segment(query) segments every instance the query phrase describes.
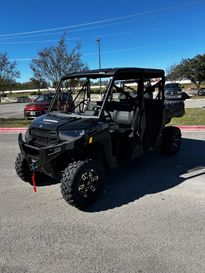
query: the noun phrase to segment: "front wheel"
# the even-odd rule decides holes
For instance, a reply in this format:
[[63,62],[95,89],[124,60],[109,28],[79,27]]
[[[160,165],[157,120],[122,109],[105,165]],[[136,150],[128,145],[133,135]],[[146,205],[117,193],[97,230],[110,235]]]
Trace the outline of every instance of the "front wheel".
[[162,133],[161,152],[165,155],[169,155],[171,156],[177,154],[180,148],[181,144],[181,132],[179,128],[178,127],[170,126],[169,127],[165,127],[162,132]]
[[66,202],[73,206],[77,207],[81,209],[87,207],[96,201],[102,191],[103,187],[103,178],[102,169],[100,165],[99,165],[97,161],[90,159],[83,161],[76,161],[69,164],[67,168],[63,171],[61,179],[61,191],[62,195]]
[[[21,153],[19,153],[16,159],[15,166],[16,172],[19,177],[20,178],[25,182],[30,183],[32,186],[32,172],[31,170],[28,162]],[[35,172],[35,177],[36,185],[38,186],[42,185],[46,185],[46,180],[47,182],[49,177],[46,174],[38,172]]]
[[28,161],[27,161],[21,153],[19,153],[16,159],[15,166],[16,172],[19,177],[25,182],[31,183],[32,181],[32,175],[29,165]]

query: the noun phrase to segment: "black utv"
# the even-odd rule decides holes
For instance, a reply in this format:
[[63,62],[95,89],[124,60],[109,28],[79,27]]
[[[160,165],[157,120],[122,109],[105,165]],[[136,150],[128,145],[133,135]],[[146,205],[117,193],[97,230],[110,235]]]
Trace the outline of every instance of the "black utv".
[[[18,176],[23,180],[31,183],[33,175],[37,175],[39,179],[43,179],[45,175],[50,176],[60,181],[62,196],[68,203],[79,208],[87,207],[97,199],[103,188],[103,171],[112,169],[122,162],[134,159],[147,151],[151,151],[156,147],[160,147],[161,152],[168,155],[173,155],[177,153],[180,147],[181,133],[179,128],[171,126],[164,127],[173,117],[184,115],[184,101],[178,102],[177,107],[166,106],[164,95],[164,89],[165,79],[163,70],[155,69],[131,68],[116,68],[114,69],[105,69],[84,71],[71,73],[61,79],[47,114],[36,118],[26,132],[24,140],[20,133],[18,140],[21,153],[17,157],[15,166]],[[67,101],[62,102],[62,97],[72,97],[73,106],[71,111]]]

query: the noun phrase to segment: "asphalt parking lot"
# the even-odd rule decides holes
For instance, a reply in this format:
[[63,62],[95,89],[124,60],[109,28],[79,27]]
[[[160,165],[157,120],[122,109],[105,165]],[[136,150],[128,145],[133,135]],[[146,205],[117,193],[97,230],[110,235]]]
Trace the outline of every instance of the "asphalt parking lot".
[[3,118],[24,118],[24,115],[23,110],[25,106],[28,103],[11,103],[9,104],[0,104],[0,117]]
[[158,152],[151,153],[112,172],[107,176],[105,193],[97,203],[86,211],[80,211],[70,206],[62,199],[59,188],[59,184],[37,187],[37,193],[34,193],[31,186],[21,181],[15,174],[14,165],[15,158],[18,152],[17,135],[0,135],[0,268],[0,273],[42,273],[58,272],[83,273],[109,272],[124,273],[166,273],[205,273],[205,267],[205,136],[205,132],[183,132],[183,143],[181,151],[177,156],[169,158],[161,156]]

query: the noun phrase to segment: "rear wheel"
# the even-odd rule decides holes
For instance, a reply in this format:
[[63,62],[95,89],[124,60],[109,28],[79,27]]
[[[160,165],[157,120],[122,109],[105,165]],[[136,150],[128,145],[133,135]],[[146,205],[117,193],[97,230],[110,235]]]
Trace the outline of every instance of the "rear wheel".
[[165,127],[162,132],[162,136],[161,151],[164,155],[173,155],[177,154],[180,148],[181,144],[181,132],[179,128],[178,127],[170,126],[169,127]]
[[62,195],[66,202],[73,206],[80,208],[84,208],[90,205],[95,202],[101,193],[103,188],[103,184],[102,179],[103,181],[102,169],[98,162],[90,159],[83,161],[76,161],[69,164],[67,168],[63,172],[61,179],[61,191]]

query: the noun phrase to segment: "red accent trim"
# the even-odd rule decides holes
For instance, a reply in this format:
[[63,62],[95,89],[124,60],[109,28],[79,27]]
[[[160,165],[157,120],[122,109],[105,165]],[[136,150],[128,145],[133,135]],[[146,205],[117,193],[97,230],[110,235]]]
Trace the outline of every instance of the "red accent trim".
[[34,192],[36,192],[36,184],[35,177],[35,173],[32,173],[32,181]]

